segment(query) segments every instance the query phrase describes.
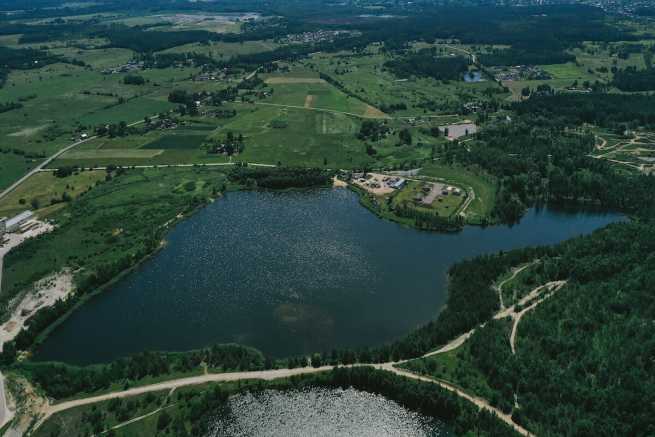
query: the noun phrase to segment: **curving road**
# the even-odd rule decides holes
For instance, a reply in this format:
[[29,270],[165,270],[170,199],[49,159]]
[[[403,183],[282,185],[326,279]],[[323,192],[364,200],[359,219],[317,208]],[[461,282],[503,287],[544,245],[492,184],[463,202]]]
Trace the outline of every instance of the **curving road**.
[[[98,136],[92,136],[81,140],[74,142],[54,153],[54,154],[47,158],[0,193],[0,200],[5,197],[33,175],[41,171],[53,161],[63,154],[80,145],[98,138]],[[127,125],[129,127],[143,123],[145,121],[142,120],[133,122]],[[150,120],[158,117],[158,115],[150,116]]]

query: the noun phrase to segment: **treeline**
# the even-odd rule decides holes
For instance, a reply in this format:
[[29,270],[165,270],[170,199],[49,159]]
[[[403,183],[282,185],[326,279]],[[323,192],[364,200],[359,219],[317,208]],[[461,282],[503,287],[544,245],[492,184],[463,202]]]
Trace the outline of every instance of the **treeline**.
[[254,168],[246,166],[237,166],[229,173],[229,179],[233,182],[251,188],[276,189],[301,188],[305,188],[329,185],[332,174],[324,170],[313,168],[290,168],[286,167],[268,168]]
[[651,68],[640,70],[633,66],[629,66],[624,69],[617,69],[614,73],[612,84],[622,91],[632,92],[649,91],[655,90],[655,69]]
[[40,68],[48,64],[55,62],[60,61],[60,57],[52,55],[45,51],[29,48],[14,49],[0,45],[0,86],[4,85],[8,75],[11,70],[22,69],[29,69]]
[[518,435],[515,431],[492,414],[453,394],[433,384],[418,381],[399,376],[387,371],[376,370],[370,367],[357,367],[353,368],[338,368],[328,373],[310,378],[306,378],[313,384],[346,389],[350,387],[378,394],[395,401],[407,408],[429,416],[438,417],[452,427],[454,432],[458,435],[468,435],[501,437]]
[[0,103],[0,113],[3,113],[22,108],[24,106],[20,103],[14,102],[8,102],[4,103]]
[[491,287],[497,278],[515,266],[549,255],[552,249],[547,248],[528,248],[509,252],[502,252],[492,255],[485,255],[458,263],[451,267],[448,274],[449,280],[448,299],[444,308],[437,319],[416,330],[403,339],[395,343],[378,349],[375,354],[383,354],[379,357],[383,362],[390,357],[394,360],[418,357],[435,348],[442,345],[482,323],[490,319],[499,308],[498,293]]
[[409,219],[413,221],[415,227],[422,230],[426,230],[446,232],[453,232],[461,230],[464,225],[464,219],[461,215],[456,215],[449,217],[445,217],[441,216],[436,212],[418,209],[404,204],[400,204],[393,207],[393,212],[400,217]]
[[206,42],[215,38],[219,34],[203,30],[165,31],[153,30],[146,26],[137,26],[113,25],[95,32],[95,36],[107,38],[109,41],[109,46],[129,49],[139,52],[155,52],[186,44],[198,42]]
[[623,125],[633,128],[641,126],[650,127],[655,126],[655,96],[635,94],[616,94],[594,93],[585,94],[575,93],[560,93],[553,95],[536,94],[529,99],[513,105],[512,109],[520,115],[530,115],[539,120],[547,120],[565,126],[575,126],[587,123],[609,128],[614,128]]
[[83,366],[75,366],[61,363],[45,362],[25,362],[18,364],[15,368],[44,390],[49,397],[60,399],[83,393],[89,393],[110,388],[113,384],[120,384],[127,387],[147,377],[155,378],[178,373],[188,373],[200,369],[201,363],[218,371],[246,371],[261,370],[265,368],[264,356],[258,350],[235,344],[221,344],[206,348],[182,353],[168,352],[144,352],[106,364]]
[[555,48],[543,50],[531,50],[512,47],[507,49],[494,49],[489,53],[480,54],[480,63],[486,66],[530,65],[559,64],[573,62],[577,59],[571,54],[567,53],[561,49]]
[[422,49],[415,53],[410,53],[406,55],[392,60],[385,63],[384,67],[390,70],[397,76],[403,78],[407,78],[412,76],[423,77],[430,77],[439,80],[461,80],[465,72],[467,72],[470,61],[466,58],[458,56],[452,57],[437,57],[434,49]]

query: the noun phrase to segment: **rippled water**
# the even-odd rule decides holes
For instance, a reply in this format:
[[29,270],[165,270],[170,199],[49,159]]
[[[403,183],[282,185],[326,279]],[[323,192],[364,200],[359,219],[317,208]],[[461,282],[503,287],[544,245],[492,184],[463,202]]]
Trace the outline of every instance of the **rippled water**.
[[530,210],[517,226],[468,227],[456,235],[421,232],[381,220],[359,205],[357,195],[345,189],[328,189],[305,192],[232,192],[176,226],[168,235],[168,246],[102,294],[85,304],[54,331],[37,352],[36,358],[81,363],[106,361],[144,350],[187,350],[217,343],[235,342],[249,345],[277,357],[350,347],[377,345],[398,338],[437,316],[446,299],[446,272],[452,264],[464,258],[531,245],[555,243],[588,232],[622,218],[617,214],[560,211],[551,209]]
[[226,437],[275,436],[296,437],[324,436],[337,437],[341,436],[376,437],[433,437],[450,435],[445,425],[437,419],[425,416],[406,409],[396,403],[381,396],[353,389],[333,389],[314,388],[302,391],[281,391],[269,390],[255,394],[248,393],[236,395],[230,398],[227,412],[216,417],[212,431],[205,437]]

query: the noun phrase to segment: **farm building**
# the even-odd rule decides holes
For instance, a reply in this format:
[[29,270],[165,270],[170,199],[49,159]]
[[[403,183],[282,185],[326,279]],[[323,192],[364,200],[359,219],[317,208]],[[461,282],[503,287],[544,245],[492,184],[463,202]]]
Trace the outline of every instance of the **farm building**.
[[449,140],[454,140],[459,138],[465,136],[471,135],[477,133],[477,125],[473,123],[462,123],[458,124],[453,124],[439,127],[440,131],[445,133],[445,134]]
[[389,182],[388,185],[390,188],[397,189],[402,189],[406,183],[406,180],[402,178],[396,178],[398,179]]
[[14,232],[18,230],[22,224],[23,224],[34,217],[34,215],[32,211],[27,210],[17,215],[12,218],[5,221],[5,228],[6,232]]

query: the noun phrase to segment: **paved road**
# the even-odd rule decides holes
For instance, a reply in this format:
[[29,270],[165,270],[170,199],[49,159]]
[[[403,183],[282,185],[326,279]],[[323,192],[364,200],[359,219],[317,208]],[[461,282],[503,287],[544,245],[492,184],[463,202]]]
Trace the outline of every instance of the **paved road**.
[[13,418],[13,412],[9,410],[5,393],[5,379],[1,372],[0,375],[0,429],[8,422]]
[[30,171],[16,181],[6,189],[0,193],[0,199],[5,197],[14,190],[20,185],[32,176],[40,171],[49,164],[57,158],[68,151],[77,146],[98,137],[93,136],[83,140],[77,141],[61,149],[51,156],[46,159],[35,167]]
[[[78,140],[59,150],[39,164],[15,182],[6,189],[0,193],[0,200],[16,189],[20,185],[32,176],[42,170],[61,155],[82,144],[95,139],[99,137],[95,136],[92,136],[82,140]],[[126,125],[129,127],[143,123],[143,120],[139,120]],[[150,116],[150,120],[158,117],[158,115]]]

